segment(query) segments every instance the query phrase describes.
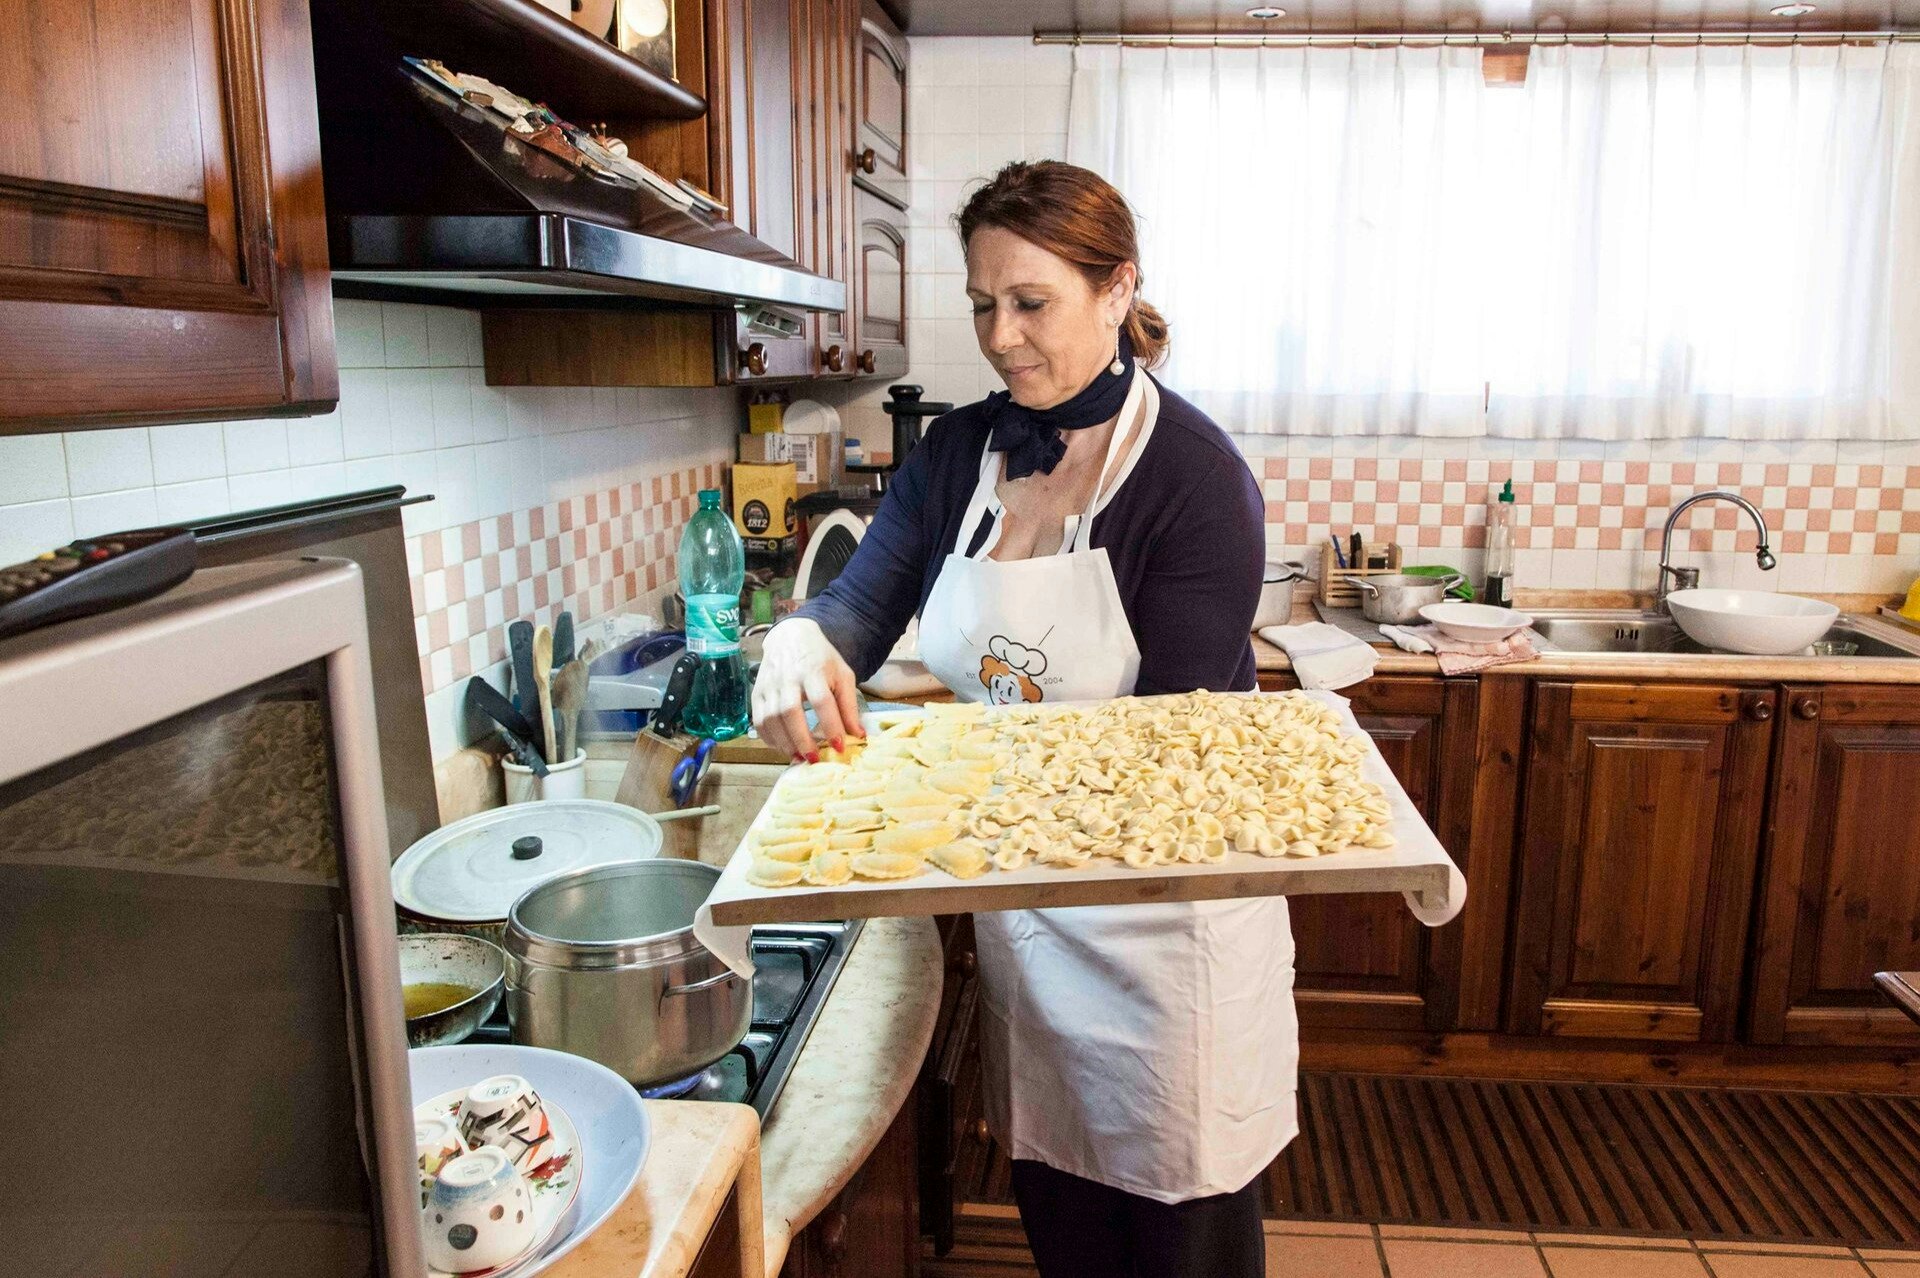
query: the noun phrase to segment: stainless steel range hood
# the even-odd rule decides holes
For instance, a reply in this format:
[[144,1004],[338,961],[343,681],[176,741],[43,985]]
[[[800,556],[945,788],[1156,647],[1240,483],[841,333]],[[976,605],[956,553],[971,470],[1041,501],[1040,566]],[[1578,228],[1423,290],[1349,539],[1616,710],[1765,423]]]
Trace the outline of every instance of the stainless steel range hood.
[[843,311],[847,286],[819,276],[718,216],[684,208],[647,189],[601,181],[521,141],[488,112],[422,83],[404,69],[401,45],[350,1],[315,4],[315,52],[331,262],[336,294],[448,301],[459,304],[674,303],[708,306],[767,303],[802,311]]

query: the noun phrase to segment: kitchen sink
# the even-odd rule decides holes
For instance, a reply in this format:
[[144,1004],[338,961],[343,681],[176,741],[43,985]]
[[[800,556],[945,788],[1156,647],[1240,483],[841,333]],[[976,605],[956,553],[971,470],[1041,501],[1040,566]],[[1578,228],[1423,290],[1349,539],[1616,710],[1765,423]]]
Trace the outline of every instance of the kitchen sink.
[[[1703,646],[1686,635],[1672,618],[1663,614],[1628,610],[1591,610],[1557,611],[1535,610],[1532,631],[1545,641],[1542,649],[1586,655],[1621,655],[1703,656],[1730,655]],[[1882,633],[1876,624],[1872,629],[1843,614],[1821,637],[1821,641],[1858,645],[1854,656],[1868,658],[1920,659],[1920,636],[1915,636],[1911,648]],[[1778,658],[1782,660],[1803,659],[1814,654],[1809,651]]]

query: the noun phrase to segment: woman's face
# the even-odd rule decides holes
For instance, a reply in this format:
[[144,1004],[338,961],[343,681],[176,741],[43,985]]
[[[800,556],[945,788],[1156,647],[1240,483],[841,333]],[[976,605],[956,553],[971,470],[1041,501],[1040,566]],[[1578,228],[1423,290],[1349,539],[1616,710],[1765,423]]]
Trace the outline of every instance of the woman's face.
[[1074,265],[1001,227],[977,229],[967,246],[967,292],[973,308],[975,331],[982,351],[1018,403],[1035,410],[1054,406],[1079,393],[1114,357],[1119,323],[1130,302],[1134,267],[1123,264],[1110,286],[1096,293]]

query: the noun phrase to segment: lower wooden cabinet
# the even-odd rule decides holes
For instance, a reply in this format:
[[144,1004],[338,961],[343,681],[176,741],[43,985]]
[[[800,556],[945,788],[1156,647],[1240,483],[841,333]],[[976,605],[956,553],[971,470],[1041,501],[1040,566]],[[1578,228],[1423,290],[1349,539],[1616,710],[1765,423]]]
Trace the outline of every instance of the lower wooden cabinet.
[[920,1252],[919,1199],[917,1188],[917,1126],[915,1106],[910,1096],[884,1137],[847,1186],[793,1242],[781,1273],[787,1278],[908,1278],[918,1273]]
[[[1397,894],[1294,896],[1289,902],[1295,946],[1296,1004],[1302,1028],[1327,1027],[1404,1030],[1446,1029],[1452,1020],[1454,981],[1438,967],[1435,931],[1420,924]],[[1465,848],[1471,793],[1477,681],[1414,677],[1379,677],[1346,690],[1358,722],[1369,734],[1421,813],[1457,858]]]
[[1749,1021],[1751,1042],[1822,1045],[1866,1045],[1920,1042],[1920,1032],[1870,985],[1873,971],[1920,969],[1920,825],[1914,809],[1920,794],[1920,689],[1916,688],[1839,685],[1784,687],[1774,765],[1773,804],[1764,856]]
[[1542,682],[1535,687],[1519,850],[1520,884],[1507,1027],[1514,1033],[1718,1041],[1733,1037],[1763,809],[1776,693],[1730,685]]

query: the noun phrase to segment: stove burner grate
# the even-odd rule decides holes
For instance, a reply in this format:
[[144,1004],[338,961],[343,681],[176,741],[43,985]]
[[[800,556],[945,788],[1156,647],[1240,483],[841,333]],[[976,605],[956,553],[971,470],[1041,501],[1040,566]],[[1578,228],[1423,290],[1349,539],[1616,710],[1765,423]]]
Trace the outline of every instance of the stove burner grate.
[[684,1096],[698,1088],[707,1075],[705,1070],[679,1080],[640,1089],[640,1093],[644,1099],[676,1099]]

